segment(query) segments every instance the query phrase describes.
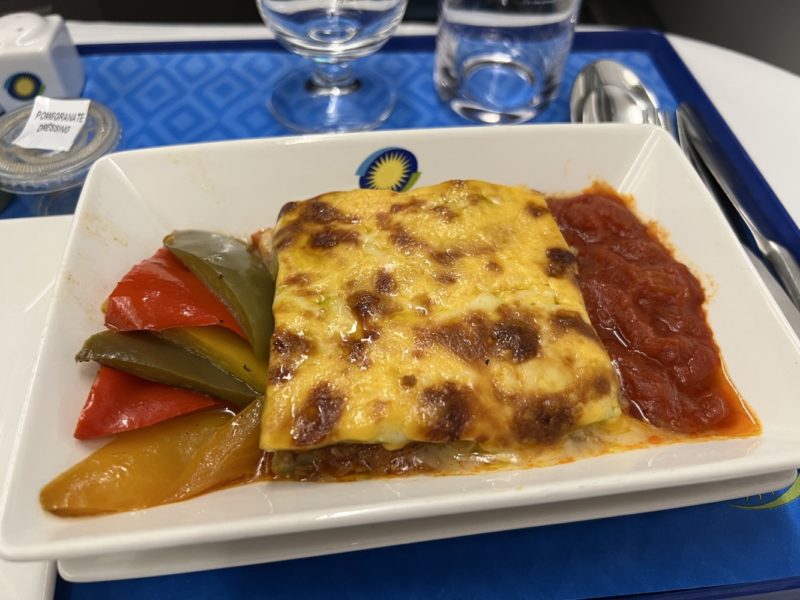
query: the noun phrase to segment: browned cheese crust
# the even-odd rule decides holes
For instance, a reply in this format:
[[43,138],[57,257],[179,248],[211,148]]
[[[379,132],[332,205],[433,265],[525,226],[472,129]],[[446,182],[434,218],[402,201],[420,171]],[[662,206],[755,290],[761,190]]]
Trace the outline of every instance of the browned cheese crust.
[[261,444],[265,450],[302,450],[342,443],[379,444],[391,450],[413,442],[473,442],[488,450],[555,444],[569,432],[619,415],[618,381],[610,360],[591,327],[576,280],[575,256],[565,242],[541,194],[522,187],[505,187],[477,181],[454,181],[401,194],[364,190],[328,194],[284,206],[273,239],[278,271],[267,400],[263,416]]

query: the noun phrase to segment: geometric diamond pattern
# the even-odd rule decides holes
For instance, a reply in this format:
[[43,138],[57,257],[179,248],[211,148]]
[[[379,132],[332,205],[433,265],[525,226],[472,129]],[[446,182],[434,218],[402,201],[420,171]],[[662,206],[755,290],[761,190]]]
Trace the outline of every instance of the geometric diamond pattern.
[[[128,149],[194,142],[282,135],[291,133],[276,122],[266,109],[266,100],[276,80],[300,63],[301,59],[280,48],[253,48],[244,43],[240,49],[187,48],[174,51],[148,51],[148,46],[140,45],[143,51],[134,53],[124,47],[82,55],[88,79],[83,95],[103,102],[113,110],[121,122],[123,133],[122,149]],[[439,101],[432,83],[433,55],[428,47],[420,50],[384,50],[355,64],[380,72],[395,85],[398,95],[396,107],[382,129],[454,126],[468,124]],[[570,55],[558,98],[536,118],[536,122],[567,122],[569,88],[576,74],[586,63],[599,58],[613,58],[631,66],[668,108],[674,107],[674,99],[646,51],[575,52]]]
[[[87,74],[83,96],[104,103],[114,112],[121,124],[123,134],[119,149],[134,149],[175,144],[286,135],[293,133],[276,122],[266,107],[266,100],[276,81],[303,60],[269,41],[227,43],[109,45],[81,48],[81,57]],[[394,129],[461,126],[471,124],[452,112],[438,99],[433,86],[433,38],[418,38],[413,42],[396,39],[376,54],[357,61],[355,65],[380,73],[396,87],[397,97],[396,108],[380,129]],[[609,51],[571,52],[557,99],[533,121],[541,123],[569,121],[568,99],[572,82],[580,69],[589,62],[601,58],[616,59],[632,68],[668,109],[676,107],[673,96],[647,51]],[[17,198],[1,213],[0,218],[32,216],[32,208],[24,199]]]

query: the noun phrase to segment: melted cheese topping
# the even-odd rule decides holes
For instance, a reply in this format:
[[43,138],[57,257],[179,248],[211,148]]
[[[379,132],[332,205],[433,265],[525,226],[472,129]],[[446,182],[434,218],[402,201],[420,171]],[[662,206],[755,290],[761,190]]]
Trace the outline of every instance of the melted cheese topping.
[[267,402],[263,415],[261,445],[266,450],[310,449],[345,442],[401,447],[411,442],[473,441],[489,451],[554,444],[573,431],[619,415],[617,376],[590,323],[576,281],[575,259],[549,212],[543,196],[526,188],[512,188],[474,181],[454,181],[402,194],[365,190],[329,194],[283,207],[273,239],[278,268]]

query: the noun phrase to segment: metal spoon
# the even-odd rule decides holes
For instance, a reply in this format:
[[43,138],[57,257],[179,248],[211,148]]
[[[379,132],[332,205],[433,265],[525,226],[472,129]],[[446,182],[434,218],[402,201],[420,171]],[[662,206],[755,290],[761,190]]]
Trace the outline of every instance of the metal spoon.
[[570,100],[571,121],[575,123],[590,123],[611,122],[664,124],[660,115],[658,100],[641,82],[635,73],[618,62],[607,60],[600,60],[589,64],[578,75],[573,85]]
[[[602,60],[587,65],[579,74],[573,86],[570,101],[571,120],[575,123],[589,122],[648,123],[662,126],[674,135],[671,119],[660,109],[658,101],[631,70],[616,61]],[[761,229],[749,216],[734,191],[736,186],[732,184],[733,172],[728,168],[724,156],[715,152],[710,135],[689,107],[682,105],[677,119],[681,135],[677,136],[680,145],[711,193],[721,206],[730,205],[734,207],[743,227],[753,238],[761,255],[772,267],[795,306],[800,308],[800,267],[788,249],[763,233]],[[711,177],[717,182],[719,188],[713,184]]]

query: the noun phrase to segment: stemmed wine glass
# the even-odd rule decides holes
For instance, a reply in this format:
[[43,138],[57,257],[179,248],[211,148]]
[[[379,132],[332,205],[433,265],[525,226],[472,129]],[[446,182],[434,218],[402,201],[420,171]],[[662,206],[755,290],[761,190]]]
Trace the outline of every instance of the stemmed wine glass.
[[402,19],[408,0],[256,0],[261,17],[281,44],[290,51],[314,61],[302,68],[296,69],[278,81],[268,102],[269,111],[284,125],[299,132],[355,131],[375,128],[389,116],[395,104],[395,93],[391,85],[378,74],[361,69],[355,74],[350,61],[376,52],[395,32]]

